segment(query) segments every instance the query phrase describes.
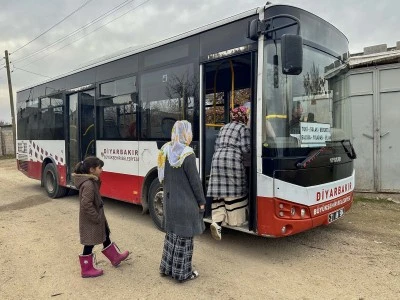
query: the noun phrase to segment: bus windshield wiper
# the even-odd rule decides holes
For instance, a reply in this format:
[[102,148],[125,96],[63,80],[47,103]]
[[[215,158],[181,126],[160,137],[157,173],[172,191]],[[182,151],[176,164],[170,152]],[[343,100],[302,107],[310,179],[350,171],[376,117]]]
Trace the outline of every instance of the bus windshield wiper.
[[[308,164],[314,160],[315,158],[323,152],[325,152],[328,150],[333,150],[331,146],[326,146],[314,151],[312,151],[303,161],[296,164],[297,168],[306,168]],[[350,159],[356,159],[357,157],[356,153],[350,140],[346,139],[348,140],[342,140],[340,141],[347,155]]]
[[[354,149],[352,144],[350,140],[348,139],[344,140],[341,140],[341,143],[346,153],[350,159],[356,159],[357,157],[357,156]],[[347,148],[347,144],[346,146],[345,143],[348,143],[348,146],[351,148],[349,149]]]
[[306,168],[308,164],[312,161],[319,155],[323,152],[327,151],[328,150],[334,150],[330,147],[327,147],[325,146],[315,151],[312,151],[303,161],[296,164],[297,167],[300,168]]

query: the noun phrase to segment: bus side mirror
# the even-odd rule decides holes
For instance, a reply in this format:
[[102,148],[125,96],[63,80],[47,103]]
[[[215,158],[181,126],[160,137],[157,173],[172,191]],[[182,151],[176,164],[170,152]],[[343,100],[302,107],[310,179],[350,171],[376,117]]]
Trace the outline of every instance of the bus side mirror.
[[258,25],[259,22],[258,19],[254,19],[250,21],[248,27],[248,38],[254,41],[257,41],[259,36]]
[[284,34],[281,38],[281,55],[282,69],[282,73],[288,75],[298,75],[302,73],[303,57],[303,44],[302,37],[298,35],[288,34]]

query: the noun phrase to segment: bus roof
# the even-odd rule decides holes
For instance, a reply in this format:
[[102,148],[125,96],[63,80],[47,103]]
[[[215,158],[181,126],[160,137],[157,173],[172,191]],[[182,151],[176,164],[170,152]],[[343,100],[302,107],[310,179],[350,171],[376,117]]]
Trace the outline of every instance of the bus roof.
[[73,70],[68,72],[18,90],[17,93],[64,77],[83,71],[120,59],[152,49],[192,36],[196,35],[233,22],[253,15],[257,15],[261,10],[267,10],[272,7],[281,6],[292,7],[296,9],[304,11],[322,20],[335,29],[348,41],[347,37],[336,27],[329,22],[314,14],[301,8],[290,5],[278,4],[268,4],[263,7],[254,8],[226,18],[191,30],[153,43],[140,46],[135,48],[129,47],[122,50],[93,60]]
[[113,61],[132,55],[165,45],[188,37],[213,29],[238,20],[254,15],[258,14],[260,8],[254,8],[244,12],[231,16],[221,20],[217,21],[211,23],[191,30],[165,39],[160,41],[149,44],[143,45],[135,48],[129,47],[120,51],[118,51],[112,54],[104,56],[95,60],[73,70],[36,84],[29,86],[17,91],[17,93],[38,86],[61,78],[72,74],[92,68]]

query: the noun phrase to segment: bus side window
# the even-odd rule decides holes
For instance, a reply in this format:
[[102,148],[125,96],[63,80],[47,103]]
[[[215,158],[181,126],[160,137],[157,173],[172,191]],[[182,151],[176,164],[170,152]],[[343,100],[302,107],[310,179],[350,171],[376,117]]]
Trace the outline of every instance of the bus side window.
[[164,138],[170,139],[171,137],[171,133],[173,126],[177,120],[173,118],[163,118],[161,122],[161,128]]
[[115,105],[110,107],[106,107],[104,110],[103,134],[103,138],[108,139],[113,139],[120,138],[119,130],[118,130],[116,122],[116,109]]

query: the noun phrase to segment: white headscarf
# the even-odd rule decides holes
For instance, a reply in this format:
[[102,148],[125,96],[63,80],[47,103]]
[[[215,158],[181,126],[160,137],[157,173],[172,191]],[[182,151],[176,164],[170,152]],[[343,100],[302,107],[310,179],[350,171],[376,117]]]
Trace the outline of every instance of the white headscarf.
[[192,130],[191,123],[185,120],[175,122],[171,134],[171,142],[164,144],[159,152],[158,159],[158,177],[160,182],[162,182],[164,178],[165,163],[167,158],[172,167],[179,168],[183,162],[186,157],[194,152],[192,148],[188,146],[192,140]]

